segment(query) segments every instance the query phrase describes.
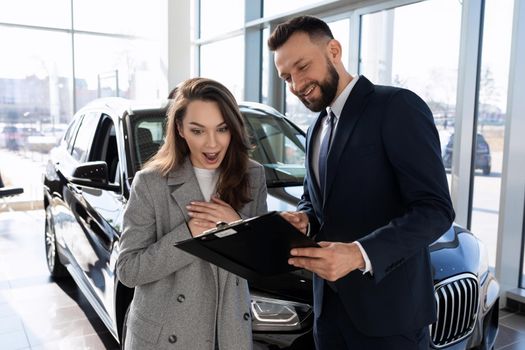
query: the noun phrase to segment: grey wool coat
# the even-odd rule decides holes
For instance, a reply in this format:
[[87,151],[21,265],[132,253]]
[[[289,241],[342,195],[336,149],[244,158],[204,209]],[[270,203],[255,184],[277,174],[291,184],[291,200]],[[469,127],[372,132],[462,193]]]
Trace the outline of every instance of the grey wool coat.
[[[177,241],[188,239],[191,235],[186,223],[189,219],[186,207],[191,201],[204,201],[190,161],[186,159],[185,163],[164,177],[154,170],[139,171],[134,179],[130,196],[124,215],[123,232],[120,243],[120,254],[116,264],[119,280],[128,287],[135,287],[135,294],[128,313],[126,324],[127,328],[124,345],[124,349],[175,349],[214,350],[216,337],[221,350],[252,349],[250,299],[247,282],[235,275],[182,251],[174,246]],[[267,193],[263,166],[251,160],[248,167],[251,201],[238,211],[241,217],[246,218],[267,213],[266,199]]]

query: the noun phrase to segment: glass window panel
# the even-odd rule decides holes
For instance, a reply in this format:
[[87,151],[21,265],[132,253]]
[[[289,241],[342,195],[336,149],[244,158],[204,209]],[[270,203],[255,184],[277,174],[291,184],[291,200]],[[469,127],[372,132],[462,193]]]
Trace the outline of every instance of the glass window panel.
[[[456,100],[462,4],[456,0],[429,0],[423,2],[365,15],[361,19],[361,29],[360,72],[374,83],[404,87],[413,91],[426,101],[432,111],[440,135],[441,145],[445,166],[449,169],[452,163],[452,149],[451,144],[454,127]],[[442,18],[447,18],[447,26],[442,25]]]
[[[57,141],[54,137],[60,137],[65,127],[65,123],[69,122],[73,114],[72,105],[72,87],[71,40],[69,35],[64,33],[27,29],[0,27],[0,36],[2,40],[2,51],[10,54],[0,55],[0,125],[10,125],[16,127],[19,132],[15,136],[15,143],[11,142],[9,146],[18,149],[22,148],[33,150],[49,148]],[[6,147],[5,135],[0,135],[0,147]],[[47,136],[37,139],[31,136]]]
[[118,96],[133,99],[151,99],[160,97],[160,71],[159,46],[158,42],[145,40],[112,38],[103,36],[84,34],[76,34],[75,39],[75,60],[76,80],[77,108],[81,108],[85,104],[98,97]]
[[485,3],[481,65],[477,122],[477,145],[475,155],[475,165],[473,195],[471,229],[486,245],[489,256],[489,265],[493,268],[495,264],[497,240],[502,167],[508,81],[513,13],[513,0],[486,0]]
[[[318,114],[307,109],[300,100],[287,89],[286,90],[286,107],[285,115],[302,129],[306,131],[309,126],[313,123]],[[349,41],[350,24],[349,19],[344,19],[328,23],[335,39],[341,43],[343,52],[342,55],[342,60],[346,67],[348,67]]]
[[[223,0],[219,1],[213,0],[200,0],[200,37],[203,38],[216,35],[244,27],[244,20],[245,0]],[[227,16],[225,11],[227,8]]]
[[323,3],[325,1],[315,0],[288,0],[284,1],[280,0],[263,0],[264,5],[263,6],[263,11],[264,17],[272,16],[285,13],[291,11],[297,10],[306,7],[310,7],[310,5]]
[[306,108],[300,100],[287,88],[286,91],[286,96],[285,115],[299,127],[305,132],[308,128],[315,120],[319,113],[313,112]]
[[151,38],[159,37],[160,34],[162,21],[159,20],[159,16],[166,15],[161,11],[162,1],[120,0],[75,0],[73,5],[74,17],[74,25],[76,30],[99,32],[117,34],[132,35]]
[[231,38],[200,46],[200,76],[216,80],[226,86],[232,93],[238,101],[242,101],[244,98],[244,35]]
[[275,69],[273,66],[273,61],[271,61],[271,57],[269,49],[267,43],[270,33],[269,27],[265,27],[262,32],[262,62],[261,91],[262,103],[267,104],[269,103],[269,83],[270,69]]
[[0,1],[0,22],[4,22],[37,26],[45,26],[59,28],[71,28],[71,12],[70,8],[71,0],[50,0],[46,1],[38,0],[18,0],[14,1]]
[[346,18],[341,20],[330,22],[328,24],[330,28],[335,39],[341,43],[342,49],[342,61],[348,71],[349,57],[350,31],[350,18]]

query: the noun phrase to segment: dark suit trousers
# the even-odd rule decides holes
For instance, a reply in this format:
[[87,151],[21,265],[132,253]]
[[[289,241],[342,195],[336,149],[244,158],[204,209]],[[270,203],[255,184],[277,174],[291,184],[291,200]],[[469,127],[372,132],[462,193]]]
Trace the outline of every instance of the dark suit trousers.
[[415,350],[429,350],[429,334],[428,327],[404,334],[385,337],[373,337],[367,336],[358,330],[348,316],[343,305],[340,300],[338,294],[334,292],[325,282],[322,312],[318,318],[316,314],[314,325],[314,338],[317,350]]

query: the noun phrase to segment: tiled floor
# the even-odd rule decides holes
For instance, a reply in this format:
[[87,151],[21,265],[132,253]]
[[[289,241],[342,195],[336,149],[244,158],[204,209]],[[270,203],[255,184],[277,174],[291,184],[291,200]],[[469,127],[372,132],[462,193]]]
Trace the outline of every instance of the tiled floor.
[[[118,345],[101,322],[94,311],[72,281],[56,283],[50,279],[45,262],[43,226],[44,214],[42,210],[25,212],[0,212],[0,350],[21,349],[68,349],[118,349]],[[495,348],[497,350],[525,350],[525,315],[500,310],[500,329]]]
[[31,211],[29,212],[0,212],[0,350],[19,349],[94,349],[119,349],[118,345],[71,279],[57,284],[50,279],[45,260],[43,227],[44,211]]

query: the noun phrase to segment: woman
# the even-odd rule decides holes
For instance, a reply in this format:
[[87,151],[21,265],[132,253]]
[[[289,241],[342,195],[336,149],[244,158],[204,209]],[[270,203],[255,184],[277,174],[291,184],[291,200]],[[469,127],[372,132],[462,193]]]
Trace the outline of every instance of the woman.
[[125,213],[117,270],[120,281],[128,287],[135,287],[135,292],[126,321],[125,349],[162,349],[172,347],[183,349],[248,349],[252,347],[249,291],[245,280],[174,247],[176,242],[201,234],[205,230],[214,227],[218,221],[229,222],[262,214],[267,212],[265,178],[262,166],[248,158],[249,145],[245,131],[243,118],[231,93],[220,83],[205,78],[194,78],[180,84],[168,112],[166,141],[157,154],[135,176],[129,201]]

